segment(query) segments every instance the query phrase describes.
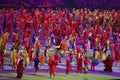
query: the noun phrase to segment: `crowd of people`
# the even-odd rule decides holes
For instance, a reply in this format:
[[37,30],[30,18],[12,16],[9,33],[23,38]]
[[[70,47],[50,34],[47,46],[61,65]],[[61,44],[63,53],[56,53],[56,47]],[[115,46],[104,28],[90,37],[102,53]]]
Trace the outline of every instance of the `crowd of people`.
[[[78,73],[82,73],[83,71],[88,74],[88,65],[91,64],[91,70],[95,72],[95,66],[99,64],[99,62],[102,62],[106,65],[102,67],[105,67],[104,71],[111,72],[112,72],[113,61],[114,62],[116,62],[116,65],[119,66],[120,56],[120,11],[118,10],[114,10],[110,11],[108,10],[100,11],[96,8],[93,12],[92,10],[86,8],[84,9],[76,9],[74,8],[70,10],[66,8],[59,8],[54,10],[49,8],[47,9],[27,9],[22,7],[22,8],[15,10],[11,8],[6,9],[6,8],[1,9],[0,12],[0,68],[3,69],[4,67],[4,56],[8,47],[6,46],[12,43],[12,46],[10,50],[12,65],[13,69],[17,69],[17,74],[22,75],[22,71],[30,64],[34,62],[35,72],[37,72],[39,68],[38,65],[43,65],[47,62],[49,67],[50,72],[50,76],[55,76],[56,68],[57,64],[58,66],[62,61],[63,58],[66,62],[66,74],[70,74],[69,73],[71,69],[72,65],[71,63],[75,60],[77,67],[76,66],[77,72]],[[89,49],[93,50],[93,55],[90,57],[88,54]],[[23,61],[25,64],[25,68],[23,67],[24,66],[20,67],[18,66],[23,65]],[[50,51],[51,47],[55,51]],[[107,52],[107,51],[110,51],[109,56]],[[21,78],[22,76],[18,76],[16,77]],[[40,51],[44,49],[44,52]],[[84,69],[83,66],[83,62],[84,64]],[[24,45],[24,49],[23,51],[23,47]],[[20,69],[18,68],[22,68],[22,70]]]
[[[88,7],[93,8],[106,9],[104,8],[108,9],[115,8],[119,8],[119,4],[120,6],[119,1],[120,0],[113,1],[115,0],[109,0],[111,1],[105,0],[100,1],[102,0],[96,0],[98,1],[94,0],[90,1],[92,0],[85,0],[87,1],[81,0],[73,0],[77,3],[79,3],[77,4],[81,7]],[[103,5],[104,5],[104,6],[103,7]]]
[[20,0],[2,0],[1,3],[2,3],[1,6],[5,7],[9,7],[7,6],[12,7],[23,7],[21,6],[28,7],[47,7],[58,6],[63,4],[63,2],[59,0],[36,0],[38,1],[34,0],[28,0],[24,1]]
[[116,9],[119,9],[120,4],[119,0],[113,0],[107,1],[109,0],[104,0],[100,1],[102,0],[96,0],[98,1],[94,0],[90,1],[92,0],[84,0],[86,1],[82,0],[70,0],[72,1],[66,0],[36,0],[38,1],[34,0],[2,0],[1,3],[1,7],[23,7],[21,6],[28,7],[40,7],[38,8],[45,7],[58,7],[58,6],[70,8],[75,8],[73,7],[77,8],[81,8],[81,7],[83,8],[88,7],[86,8],[97,9],[95,8],[104,9],[114,9],[112,8]]

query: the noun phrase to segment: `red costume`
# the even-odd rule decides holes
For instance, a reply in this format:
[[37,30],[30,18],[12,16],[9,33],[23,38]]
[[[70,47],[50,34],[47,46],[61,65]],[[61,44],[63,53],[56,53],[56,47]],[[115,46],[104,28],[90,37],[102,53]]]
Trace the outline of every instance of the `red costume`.
[[104,71],[107,72],[112,72],[113,61],[111,57],[110,58],[110,54],[106,59],[107,60],[103,61],[105,67]]
[[115,50],[115,61],[120,61],[120,51],[119,50]]
[[107,38],[108,38],[108,36],[106,32],[104,32],[101,40],[102,44],[105,42],[106,42]]
[[34,50],[32,48],[30,51],[29,49],[29,54],[30,62],[33,62],[33,54]]
[[58,63],[60,60],[60,55],[57,51],[54,55],[55,61],[56,59]]
[[89,31],[87,29],[84,33],[84,37],[83,35],[84,40],[87,40],[89,36]]
[[54,58],[54,55],[50,55],[49,58],[49,63],[48,63],[50,71],[50,76],[51,78],[53,74],[55,78],[56,66],[57,66],[57,62]]
[[83,60],[81,55],[79,59],[78,57],[77,64],[77,74],[78,72],[82,73],[82,60]]
[[4,67],[4,53],[2,52],[0,52],[0,68],[3,69]]
[[25,46],[27,50],[28,52],[29,42],[29,38],[27,37],[25,38],[24,39]]
[[17,76],[15,76],[19,79],[21,79],[23,75],[23,71],[24,69],[23,64],[23,60],[21,59],[18,64],[17,67]]
[[101,29],[99,25],[96,30],[96,34],[100,34],[101,33]]
[[67,57],[66,60],[66,74],[70,74],[69,73],[71,69],[71,62],[70,57]]
[[13,42],[17,42],[16,41],[18,38],[17,34],[15,33],[12,34]]

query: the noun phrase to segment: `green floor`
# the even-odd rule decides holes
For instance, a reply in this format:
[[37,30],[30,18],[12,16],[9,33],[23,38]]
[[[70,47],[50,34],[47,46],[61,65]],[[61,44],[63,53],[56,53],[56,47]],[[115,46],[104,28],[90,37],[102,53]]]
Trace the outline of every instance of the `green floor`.
[[[36,73],[38,74],[31,73],[27,73],[29,74],[24,74],[23,78],[20,80],[120,80],[120,77],[106,76],[102,75],[88,74],[81,74],[71,73],[68,75],[62,73],[58,73],[57,72],[56,77],[52,78],[50,78],[48,73]],[[16,74],[3,74],[1,75],[0,76],[0,80],[18,80],[14,77],[16,77]]]

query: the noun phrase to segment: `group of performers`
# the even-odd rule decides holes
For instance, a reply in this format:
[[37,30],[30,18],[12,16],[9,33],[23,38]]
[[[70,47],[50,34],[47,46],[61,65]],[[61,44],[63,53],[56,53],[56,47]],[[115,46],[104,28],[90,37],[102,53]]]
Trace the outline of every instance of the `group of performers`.
[[[25,63],[25,67],[20,67],[24,69],[20,70],[23,71],[29,65],[33,63],[34,61],[35,72],[37,72],[39,63],[44,66],[44,63],[48,63],[48,64],[50,71],[50,76],[55,76],[56,67],[60,62],[61,64],[63,58],[66,62],[66,74],[68,74],[72,68],[72,64],[71,64],[75,59],[77,65],[76,70],[77,68],[77,73],[82,73],[83,69],[86,74],[88,71],[88,64],[91,64],[91,70],[95,72],[95,67],[100,61],[104,63],[105,67],[104,71],[112,72],[113,61],[114,62],[116,62],[116,65],[119,66],[120,56],[120,10],[116,11],[114,10],[110,11],[108,10],[100,11],[97,9],[93,11],[89,9],[85,8],[86,9],[76,9],[68,10],[67,8],[59,9],[54,10],[49,8],[47,9],[29,9],[21,8],[16,10],[11,8],[6,9],[6,8],[0,10],[0,68],[3,69],[4,67],[4,56],[7,51],[7,45],[12,44],[10,51],[13,70],[17,68],[17,72],[19,75],[19,70],[17,66],[23,65],[23,60]],[[94,51],[92,56],[88,56],[89,53],[88,53],[90,49]],[[50,52],[51,47],[55,51],[51,52]],[[107,51],[111,51],[110,52],[108,57]],[[41,50],[45,50],[42,53]],[[19,78],[22,76],[16,76]],[[84,69],[83,66],[83,62],[84,64]]]

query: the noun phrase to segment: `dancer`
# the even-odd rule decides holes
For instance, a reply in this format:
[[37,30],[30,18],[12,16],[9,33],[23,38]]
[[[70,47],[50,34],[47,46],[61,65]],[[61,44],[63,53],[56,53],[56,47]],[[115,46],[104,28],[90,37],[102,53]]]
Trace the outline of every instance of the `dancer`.
[[64,54],[67,49],[67,40],[65,39],[64,38],[61,42],[61,48],[64,52]]
[[71,62],[69,55],[68,57],[67,55],[66,60],[66,75],[67,73],[68,75],[71,70],[71,65],[72,67]]
[[91,66],[91,71],[95,71],[95,66],[98,65],[98,58],[95,58],[95,55],[93,55]]
[[23,75],[23,71],[25,68],[23,66],[23,59],[21,59],[18,64],[17,67],[17,74],[16,78],[21,79]]
[[3,69],[4,67],[4,50],[5,50],[4,46],[5,44],[3,40],[1,38],[0,40],[0,68]]
[[30,66],[32,64],[33,60],[34,48],[32,44],[29,46],[29,54]]
[[84,63],[84,72],[85,74],[88,73],[88,65],[90,62],[88,58],[86,57],[85,56]]
[[28,66],[29,62],[29,55],[26,50],[23,54],[24,59],[25,63],[25,68]]
[[93,54],[95,58],[98,58],[99,53],[97,49],[95,49]]
[[110,55],[109,54],[105,61],[103,61],[105,67],[104,71],[107,72],[112,72],[113,70],[112,71],[113,61]]
[[70,60],[72,63],[73,59],[74,51],[72,50],[70,50],[69,53]]
[[54,59],[54,55],[50,55],[49,58],[49,64],[48,62],[50,73],[50,77],[51,79],[53,75],[55,78],[56,68],[57,64],[58,65],[56,60]]
[[41,46],[41,44],[39,40],[39,37],[36,37],[35,40],[35,46],[36,50],[40,50]]
[[78,56],[77,63],[77,73],[82,73],[82,66],[83,56],[79,54],[78,53],[79,58]]
[[38,68],[39,63],[39,59],[37,54],[34,60],[34,63],[35,73],[38,71],[39,67]]
[[54,55],[55,60],[58,62],[60,62],[61,61],[59,51],[56,51]]
[[12,58],[12,68],[15,70],[17,66],[18,59],[18,55],[15,49],[13,49]]
[[40,53],[39,55],[39,59],[41,66],[45,64],[44,63],[45,58],[44,53]]

